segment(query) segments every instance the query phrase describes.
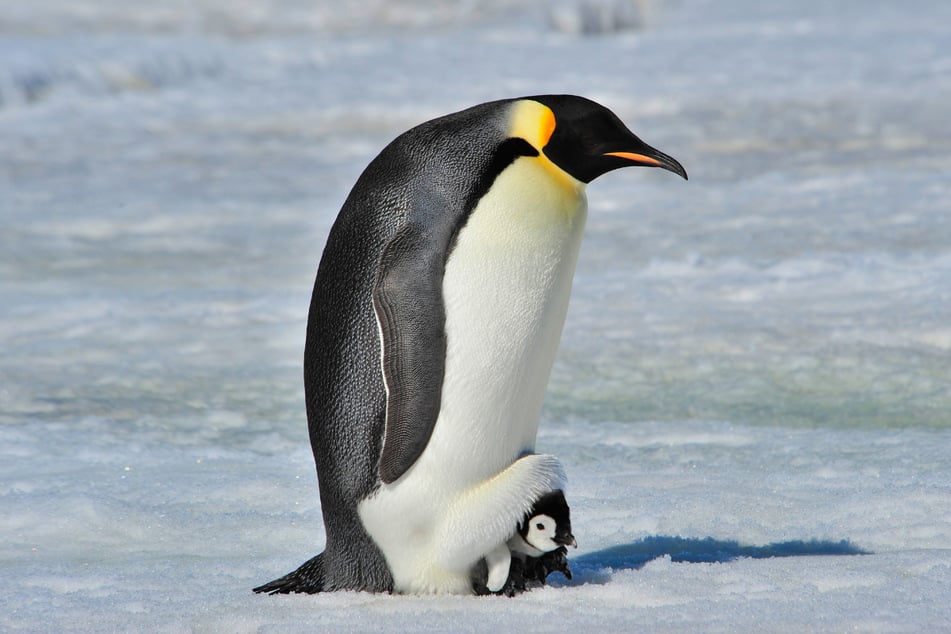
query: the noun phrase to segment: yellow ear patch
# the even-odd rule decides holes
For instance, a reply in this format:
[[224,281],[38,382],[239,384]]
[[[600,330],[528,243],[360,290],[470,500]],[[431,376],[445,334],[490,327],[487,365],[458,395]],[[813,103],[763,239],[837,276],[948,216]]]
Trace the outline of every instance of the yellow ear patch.
[[[553,111],[547,106],[539,102],[531,100],[521,100],[514,103],[511,111],[509,137],[524,139],[540,152],[539,157],[531,157],[531,161],[537,161],[564,191],[568,196],[577,196],[584,191],[584,184],[573,177],[552,162],[542,150],[548,143],[556,127],[556,120]],[[523,157],[524,161],[530,157]]]
[[547,144],[556,126],[556,122],[554,114],[550,108],[536,101],[528,100],[517,101],[514,106],[511,117],[510,136],[523,138],[540,152]]

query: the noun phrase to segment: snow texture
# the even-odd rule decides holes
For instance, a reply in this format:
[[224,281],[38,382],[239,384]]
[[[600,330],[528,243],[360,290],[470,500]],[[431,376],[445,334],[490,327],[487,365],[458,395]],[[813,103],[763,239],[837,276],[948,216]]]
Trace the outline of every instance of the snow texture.
[[[949,631],[951,625],[951,104],[951,2],[572,1],[556,3],[475,0],[438,9],[425,2],[35,0],[0,6],[0,630],[48,632],[543,631]],[[287,572],[322,549],[323,534],[303,409],[301,366],[305,319],[317,259],[336,212],[362,168],[394,135],[426,119],[489,99],[552,92],[580,93],[610,106],[646,141],[681,160],[690,174],[689,184],[659,170],[621,170],[589,186],[590,212],[566,328],[541,421],[538,450],[557,455],[565,466],[577,550],[571,553],[574,578],[514,599],[372,595],[258,596],[249,589]]]

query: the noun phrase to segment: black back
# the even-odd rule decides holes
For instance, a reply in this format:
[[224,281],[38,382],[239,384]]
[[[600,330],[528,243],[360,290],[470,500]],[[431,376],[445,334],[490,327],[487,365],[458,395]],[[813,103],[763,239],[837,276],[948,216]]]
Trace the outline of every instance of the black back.
[[[442,271],[454,238],[478,200],[513,157],[501,162],[497,156],[505,140],[507,101],[487,103],[422,124],[398,137],[377,156],[360,176],[333,225],[318,270],[309,313],[304,364],[305,393],[310,436],[316,464],[328,543],[323,556],[325,589],[389,590],[393,583],[381,555],[361,526],[355,506],[378,485],[386,412],[386,392],[381,371],[381,345],[372,299],[381,253],[399,231],[419,253],[439,254],[426,263],[440,297],[434,312],[432,332],[444,338],[434,346],[442,350],[431,363],[442,363],[445,349],[441,295]],[[439,376],[437,392],[429,394],[421,408],[438,411],[443,366],[439,365],[424,373]]]

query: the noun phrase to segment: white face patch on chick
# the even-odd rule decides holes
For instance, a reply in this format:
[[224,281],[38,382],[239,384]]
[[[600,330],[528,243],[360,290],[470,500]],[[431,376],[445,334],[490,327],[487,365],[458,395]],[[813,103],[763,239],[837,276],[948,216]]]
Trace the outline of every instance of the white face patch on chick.
[[549,552],[558,548],[559,544],[554,541],[556,533],[557,523],[551,516],[544,514],[540,514],[531,517],[527,522],[526,531],[523,537],[528,544],[537,549],[543,552]]

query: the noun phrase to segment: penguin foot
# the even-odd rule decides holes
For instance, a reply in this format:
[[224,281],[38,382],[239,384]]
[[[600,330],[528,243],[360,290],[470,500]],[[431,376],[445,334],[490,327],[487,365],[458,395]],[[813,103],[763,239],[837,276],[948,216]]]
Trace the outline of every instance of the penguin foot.
[[528,581],[525,577],[525,566],[520,559],[512,557],[512,562],[509,566],[509,576],[505,581],[505,585],[497,592],[491,593],[511,598],[519,595],[528,590]]
[[510,564],[508,576],[502,588],[496,591],[489,590],[485,581],[485,564],[484,559],[479,565],[481,568],[480,574],[473,577],[472,590],[478,596],[490,596],[488,595],[514,597],[528,590],[529,586],[524,574],[524,563],[519,558],[512,558]]
[[504,585],[496,594],[502,595],[511,598],[523,593],[528,589],[524,572],[524,567],[522,561],[514,557],[510,565],[509,575]]
[[524,559],[516,557],[511,558],[508,578],[502,588],[495,592],[488,589],[486,583],[486,566],[484,560],[480,562],[480,574],[473,577],[472,590],[478,596],[496,595],[501,596],[514,597],[532,589],[542,587],[546,584],[547,577],[554,572],[559,572],[569,580],[573,579],[567,556],[567,548],[563,546],[545,553],[538,557],[528,557]]
[[306,562],[296,570],[280,578],[267,583],[253,589],[254,593],[278,594],[299,593],[318,593],[324,590],[323,552]]
[[559,572],[571,581],[572,577],[567,556],[567,548],[562,546],[552,551],[547,552],[536,558],[532,557],[527,558],[524,567],[524,577],[527,582],[535,582],[541,585],[544,585],[548,576],[554,572]]

